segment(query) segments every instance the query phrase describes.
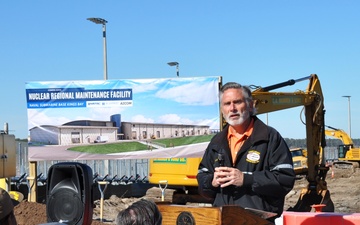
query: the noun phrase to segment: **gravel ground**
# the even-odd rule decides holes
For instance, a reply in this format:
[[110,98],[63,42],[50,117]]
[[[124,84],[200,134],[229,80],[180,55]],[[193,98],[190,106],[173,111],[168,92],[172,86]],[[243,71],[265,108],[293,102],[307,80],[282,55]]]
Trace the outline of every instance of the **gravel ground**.
[[[332,200],[335,206],[335,212],[342,213],[351,213],[360,212],[360,169],[354,170],[356,171],[340,169],[334,169],[334,175],[329,171],[327,179],[328,190],[330,191]],[[120,210],[125,208],[135,201],[139,200],[139,198],[120,198],[113,195],[108,199],[105,199],[104,203],[103,218],[103,222],[100,222],[100,200],[95,201],[95,206],[93,216],[93,221],[91,225],[96,225],[115,224],[116,215]],[[46,205],[43,204],[24,201],[15,207],[15,214],[19,225],[37,225],[42,223],[46,223]],[[294,206],[298,200],[301,189],[306,188],[307,182],[305,178],[297,179],[294,189],[287,195],[284,208],[285,210],[292,206]],[[148,190],[146,196],[142,197],[156,201],[161,201],[161,190],[155,187]],[[166,189],[165,194],[165,201],[171,201],[171,198],[173,190],[169,189]]]

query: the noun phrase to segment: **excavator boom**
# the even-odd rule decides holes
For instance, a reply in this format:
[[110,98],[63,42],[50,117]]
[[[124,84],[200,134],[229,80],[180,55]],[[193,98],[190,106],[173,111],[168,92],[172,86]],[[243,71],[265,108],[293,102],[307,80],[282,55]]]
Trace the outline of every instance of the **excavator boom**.
[[353,142],[351,138],[344,130],[336,128],[329,126],[325,126],[330,129],[326,129],[325,132],[326,136],[331,136],[335,138],[340,139],[343,143],[345,145],[353,146]]
[[[324,117],[325,112],[323,103],[324,101],[319,79],[315,73],[311,75],[297,80],[291,80],[263,88],[259,87],[252,92],[254,104],[257,109],[258,114],[267,113],[291,108],[301,106],[305,107],[305,114],[306,134],[308,157],[308,170],[307,179],[309,183],[307,188],[303,190],[298,202],[294,207],[289,210],[294,211],[311,211],[311,205],[318,204],[326,204],[322,211],[333,212],[334,210],[334,206],[330,198],[330,194],[327,189],[327,185],[325,180],[326,174],[329,169],[322,160],[324,159],[322,150],[325,146],[325,128]],[[288,92],[268,92],[271,90],[290,85],[303,80],[308,80],[310,81],[306,91]]]

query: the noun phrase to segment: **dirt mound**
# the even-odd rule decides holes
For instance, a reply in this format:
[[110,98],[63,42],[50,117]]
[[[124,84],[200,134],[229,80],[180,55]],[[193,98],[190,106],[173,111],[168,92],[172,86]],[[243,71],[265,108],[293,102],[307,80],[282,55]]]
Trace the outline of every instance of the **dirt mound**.
[[[115,224],[116,217],[119,211],[126,208],[134,202],[139,200],[141,198],[120,198],[114,195],[109,198],[104,200],[103,213],[102,222],[100,222],[100,216],[101,212],[100,205],[100,200],[94,201],[95,207],[93,210],[93,220],[91,225],[104,225]],[[15,216],[19,225],[36,225],[44,223],[47,223],[46,204],[30,202],[26,201],[23,201],[14,207]],[[154,196],[162,192],[159,190],[150,189],[144,198],[150,199],[154,201],[159,201],[160,197]],[[167,201],[168,201],[173,191],[171,190],[166,190]]]
[[38,224],[45,223],[47,222],[46,209],[46,205],[44,204],[22,201],[21,203],[16,206],[15,206],[14,210],[16,219],[19,225],[34,224]]
[[[335,212],[340,213],[351,213],[360,212],[360,189],[358,188],[360,185],[360,169],[341,169],[333,168],[328,171],[326,180],[327,186],[330,193],[330,197],[334,204]],[[307,187],[308,183],[305,177],[297,180],[293,190],[286,196],[285,207],[283,208],[287,209],[292,206],[295,206],[299,198],[302,189]]]
[[[334,171],[329,171],[326,181],[331,194],[331,198],[335,206],[335,212],[340,213],[349,213],[360,212],[360,169],[348,170],[338,169],[334,168]],[[100,214],[100,201],[98,200],[94,202],[96,207],[94,209],[92,225],[114,225],[116,217],[119,211],[127,207],[134,202],[139,200],[141,198],[120,198],[113,195],[108,199],[104,199],[103,222],[99,222]],[[18,225],[36,225],[47,222],[46,209],[46,205],[44,204],[24,201],[16,206],[14,210]],[[295,186],[291,192],[287,195],[284,208],[285,210],[292,206],[294,206],[298,200],[301,189],[306,188],[308,183],[305,178],[297,179]],[[160,202],[161,193],[160,189],[155,187],[148,190],[145,198]],[[167,189],[165,192],[165,201],[171,201],[173,190]]]
[[[45,204],[23,201],[14,208],[15,215],[18,225],[36,225],[40,224],[47,223],[46,206]],[[95,220],[94,219],[91,225],[102,225],[106,224]]]

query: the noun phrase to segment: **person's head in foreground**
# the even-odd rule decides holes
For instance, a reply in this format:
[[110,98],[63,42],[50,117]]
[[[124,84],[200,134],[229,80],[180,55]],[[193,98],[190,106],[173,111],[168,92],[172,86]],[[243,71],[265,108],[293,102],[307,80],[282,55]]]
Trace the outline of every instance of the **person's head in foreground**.
[[0,225],[17,225],[17,224],[13,209],[14,209],[14,206],[10,196],[8,192],[1,188],[0,189]]
[[136,202],[135,202],[127,208],[119,212],[117,216],[116,223],[118,225],[161,225],[162,223],[162,216],[156,204],[152,201],[144,199],[142,199]]

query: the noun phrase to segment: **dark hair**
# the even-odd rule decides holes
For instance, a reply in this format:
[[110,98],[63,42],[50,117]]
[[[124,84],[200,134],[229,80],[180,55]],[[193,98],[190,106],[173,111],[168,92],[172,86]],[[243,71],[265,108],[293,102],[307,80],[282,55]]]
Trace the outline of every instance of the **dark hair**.
[[4,217],[5,218],[0,219],[0,224],[3,225],[17,225],[17,223],[14,213],[14,211],[11,211],[9,214]]
[[142,199],[136,202],[135,202],[127,208],[119,212],[117,216],[116,223],[118,225],[161,225],[162,223],[162,216],[156,204],[152,201],[144,199]]

